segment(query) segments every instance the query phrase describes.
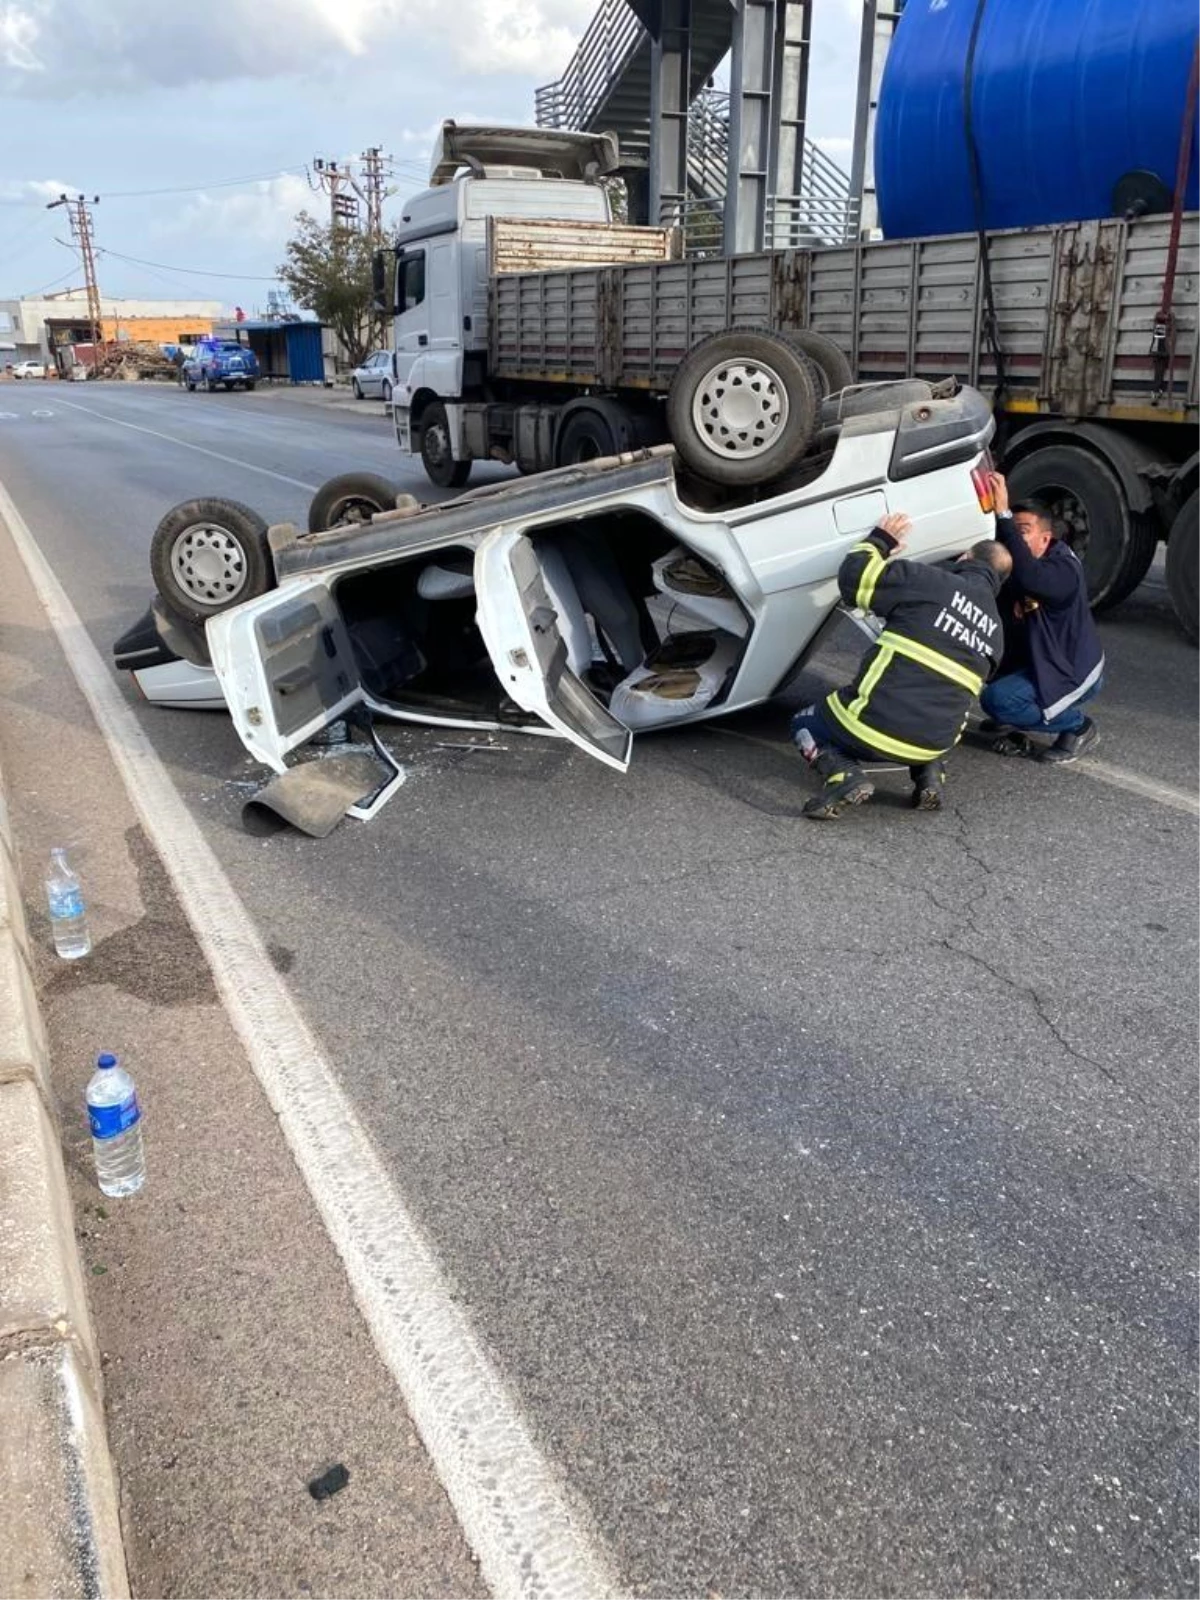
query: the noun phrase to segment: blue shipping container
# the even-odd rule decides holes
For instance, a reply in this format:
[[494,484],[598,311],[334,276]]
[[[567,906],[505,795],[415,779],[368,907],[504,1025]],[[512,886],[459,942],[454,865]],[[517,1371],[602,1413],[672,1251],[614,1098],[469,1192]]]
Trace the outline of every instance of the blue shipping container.
[[[1183,129],[1187,84],[1198,33],[1197,0],[907,0],[886,62],[877,117],[875,163],[881,223],[886,236],[899,238],[973,230],[1017,227],[1114,215],[1113,188],[1125,174],[1141,169],[1155,174],[1168,193],[1173,191]],[[981,173],[981,214],[973,196],[967,137],[965,88],[970,38],[980,5],[983,9],[973,65],[971,118]],[[1200,163],[1193,148],[1186,207],[1196,209]]]

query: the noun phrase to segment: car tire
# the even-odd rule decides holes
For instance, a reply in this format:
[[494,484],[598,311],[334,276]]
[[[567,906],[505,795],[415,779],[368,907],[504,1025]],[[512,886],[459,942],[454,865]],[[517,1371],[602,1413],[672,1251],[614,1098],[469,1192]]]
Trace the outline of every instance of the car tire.
[[256,380],[245,380],[244,387],[247,392],[253,392],[256,386]]
[[807,356],[783,335],[765,330],[726,330],[702,340],[684,357],[675,374],[667,398],[667,421],[671,439],[683,463],[704,480],[727,487],[750,487],[770,483],[796,467],[812,440],[820,400]]
[[309,533],[323,532],[338,526],[369,522],[372,515],[394,509],[400,491],[396,485],[379,475],[368,472],[352,472],[334,477],[317,490],[310,505],[308,516]]
[[590,409],[579,409],[569,416],[562,428],[555,446],[555,461],[561,466],[578,464],[617,454],[618,450],[611,426],[605,417]]
[[157,591],[171,611],[190,622],[203,625],[208,618],[268,592],[275,584],[265,520],[240,502],[210,496],[184,502],[172,508],[159,523],[150,545],[150,568]]
[[1157,517],[1132,511],[1116,473],[1103,459],[1080,445],[1052,445],[1034,449],[1017,461],[1007,476],[1012,501],[1030,499],[1045,503],[1054,518],[1056,530],[1079,555],[1084,568],[1091,607],[1098,612],[1116,605],[1141,583],[1153,559],[1160,531]]
[[352,389],[353,395],[356,400],[361,401],[364,397],[364,393],[357,379],[352,379]]
[[1200,599],[1200,490],[1194,490],[1173,520],[1168,539],[1166,559],[1166,580],[1169,597],[1183,631],[1193,645],[1200,644],[1200,620],[1197,615]]
[[822,376],[824,387],[822,398],[837,393],[854,383],[853,372],[848,357],[830,338],[807,328],[787,331],[784,336],[814,363]]
[[389,380],[384,380],[381,387],[381,400],[385,406],[391,403],[393,395],[393,387]]
[[432,483],[441,488],[459,488],[467,484],[470,474],[472,462],[455,460],[450,453],[449,425],[445,407],[439,402],[433,402],[426,408],[421,421],[421,457],[427,475]]

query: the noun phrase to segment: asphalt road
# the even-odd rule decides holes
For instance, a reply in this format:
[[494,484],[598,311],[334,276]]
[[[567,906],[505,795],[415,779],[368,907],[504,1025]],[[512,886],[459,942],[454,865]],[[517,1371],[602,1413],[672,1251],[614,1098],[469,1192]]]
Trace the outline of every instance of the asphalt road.
[[[1154,581],[1102,624],[1110,665],[1097,763],[1059,772],[965,748],[953,760],[947,811],[912,817],[897,784],[840,824],[817,828],[799,815],[810,786],[786,740],[785,706],[640,742],[625,778],[556,742],[512,737],[486,755],[439,748],[444,733],[389,729],[410,781],[374,823],[342,826],[326,841],[244,834],[239,809],[257,773],[223,717],[139,709],[141,722],[249,909],[546,1450],[591,1511],[628,1587],[643,1594],[1191,1594],[1196,1590],[1196,824],[1188,810],[1121,786],[1122,778],[1196,793],[1197,657],[1177,632]],[[0,477],[102,649],[146,603],[150,532],[170,504],[202,492],[243,498],[271,520],[303,520],[312,485],[355,465],[384,472],[428,500],[428,487],[399,467],[385,421],[269,396],[203,396],[129,386],[0,388]]]

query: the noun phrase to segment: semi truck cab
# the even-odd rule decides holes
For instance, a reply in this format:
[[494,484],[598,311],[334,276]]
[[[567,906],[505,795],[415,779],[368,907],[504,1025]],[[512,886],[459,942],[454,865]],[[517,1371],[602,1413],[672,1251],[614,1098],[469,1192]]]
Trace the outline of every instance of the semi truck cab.
[[458,125],[450,120],[444,124],[433,154],[430,187],[406,203],[393,250],[378,252],[375,265],[376,306],[393,319],[396,377],[393,412],[398,443],[404,452],[421,454],[434,481],[452,487],[465,481],[471,458],[463,439],[463,396],[481,393],[486,378],[489,302],[488,218],[495,217],[552,222],[562,240],[569,240],[577,224],[606,224],[612,221],[608,191],[596,181],[617,166],[616,136]]

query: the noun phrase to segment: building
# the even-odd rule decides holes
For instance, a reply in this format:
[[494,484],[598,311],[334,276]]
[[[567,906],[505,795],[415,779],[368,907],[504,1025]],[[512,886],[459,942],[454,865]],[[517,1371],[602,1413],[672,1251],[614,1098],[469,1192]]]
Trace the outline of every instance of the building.
[[[93,337],[85,294],[77,289],[57,294],[0,301],[0,347],[5,363],[31,359],[53,363],[55,350],[69,344],[89,343]],[[102,337],[109,342],[141,341],[172,344],[191,344],[198,338],[210,336],[224,311],[221,302],[213,300],[156,300],[124,299],[101,295]]]

